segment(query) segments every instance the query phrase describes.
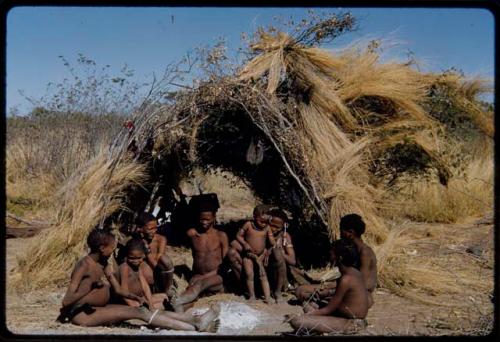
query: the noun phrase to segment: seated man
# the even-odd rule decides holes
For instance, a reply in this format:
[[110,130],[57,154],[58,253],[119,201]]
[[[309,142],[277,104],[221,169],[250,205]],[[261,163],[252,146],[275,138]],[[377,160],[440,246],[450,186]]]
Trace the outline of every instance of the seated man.
[[[372,249],[362,241],[361,236],[365,231],[365,224],[360,216],[355,214],[350,214],[342,217],[340,221],[340,231],[342,239],[348,239],[353,241],[357,247],[361,262],[360,269],[368,292],[369,300],[369,307],[373,306],[373,300],[372,293],[376,287],[377,277],[376,257]],[[313,301],[327,300],[335,293],[336,282],[328,282],[323,284],[300,285],[295,291],[295,295],[300,302],[308,302],[314,294]]]
[[360,216],[356,214],[348,214],[350,215],[343,216],[340,221],[340,228],[341,238],[353,241],[357,248],[359,253],[361,262],[360,269],[369,297],[369,307],[371,307],[374,303],[372,294],[377,284],[377,260],[374,252],[368,245],[364,243],[361,236],[365,231],[365,224]]
[[302,330],[313,331],[321,333],[344,332],[360,320],[365,324],[364,320],[368,311],[368,293],[366,290],[362,275],[358,269],[360,260],[357,249],[353,242],[348,240],[336,240],[331,250],[331,255],[332,263],[340,268],[341,277],[336,280],[337,284],[335,293],[324,307],[319,307],[302,315],[289,317],[291,326],[299,332]]
[[[63,299],[60,314],[57,320],[63,323],[71,323],[82,326],[97,326],[113,324],[132,319],[141,320],[150,326],[177,330],[196,331],[205,331],[216,332],[219,324],[217,316],[219,311],[218,307],[213,307],[204,314],[196,316],[188,313],[182,314],[157,310],[152,311],[144,306],[136,307],[125,305],[108,304],[110,297],[110,285],[118,296],[143,303],[143,299],[122,288],[115,277],[111,264],[108,260],[116,247],[117,242],[113,234],[108,230],[96,228],[89,233],[87,240],[87,244],[90,249],[90,253],[78,261],[71,275],[70,283]],[[109,284],[102,281],[105,275]]]
[[172,299],[171,304],[176,312],[183,312],[186,306],[192,303],[203,293],[218,293],[223,291],[223,279],[219,273],[219,269],[228,251],[228,239],[225,232],[217,230],[214,226],[216,214],[216,207],[211,201],[206,200],[199,203],[199,221],[195,228],[191,228],[186,232],[192,244],[193,266],[193,275],[186,290],[177,298]]
[[276,302],[283,302],[282,291],[286,291],[288,285],[287,272],[287,266],[295,266],[296,264],[295,252],[293,246],[291,237],[286,228],[288,225],[288,218],[284,212],[280,209],[276,208],[269,211],[270,218],[269,225],[275,242],[268,253],[269,257],[269,261],[266,263],[274,281],[273,282],[273,294]]

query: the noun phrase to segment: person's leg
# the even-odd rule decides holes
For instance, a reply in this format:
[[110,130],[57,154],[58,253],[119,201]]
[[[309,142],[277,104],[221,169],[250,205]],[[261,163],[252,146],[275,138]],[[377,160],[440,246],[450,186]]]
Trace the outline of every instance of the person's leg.
[[291,319],[290,323],[295,330],[303,332],[308,332],[313,331],[321,333],[343,332],[352,326],[354,320],[345,318],[332,316],[323,316],[305,315],[297,316]]
[[93,282],[88,278],[86,278],[81,281],[80,287],[85,288],[90,288],[95,287],[90,292],[80,299],[77,303],[87,303],[92,306],[104,306],[109,303],[110,297],[110,285],[100,282],[97,284],[92,285]]
[[249,300],[253,301],[257,298],[255,297],[254,278],[254,264],[252,260],[246,257],[244,258],[243,259],[243,267],[245,275],[247,291],[248,291]]
[[368,308],[371,308],[372,307],[374,303],[373,294],[372,292],[368,292]]
[[162,255],[160,258],[158,263],[154,271],[154,275],[155,283],[158,284],[158,290],[164,292],[169,297],[173,295],[172,290],[173,279],[174,271],[174,266],[172,260],[166,255]]
[[183,294],[176,298],[172,299],[172,305],[175,311],[180,313],[184,311],[184,305],[195,301],[202,292],[208,289],[212,289],[222,287],[223,280],[221,276],[217,274],[204,277],[197,277],[188,287]]
[[195,331],[196,329],[194,325],[189,323],[183,322],[172,318],[158,310],[152,311],[142,308],[131,307],[124,305],[117,305],[111,304],[104,307],[95,307],[95,312],[88,314],[81,312],[72,319],[73,324],[84,326],[98,326],[112,324],[131,319],[138,319],[143,321],[152,326],[177,330]]
[[242,264],[243,262],[240,253],[236,248],[230,247],[227,254],[228,256],[228,261],[229,259],[231,269],[234,273],[237,280],[240,281],[241,279],[241,275],[243,266]]
[[201,315],[193,315],[192,312],[188,312],[180,313],[168,311],[162,312],[173,319],[192,324],[196,327],[198,331],[207,331],[213,323],[214,324],[219,325],[219,321],[214,322],[219,315],[220,311],[220,307],[217,305],[211,305],[209,309]]
[[276,301],[279,302],[283,300],[281,291],[283,291],[287,285],[288,281],[286,271],[286,262],[283,254],[283,250],[278,248],[273,248],[272,253],[272,268],[274,272],[276,281],[275,287],[273,290]]
[[321,285],[308,284],[306,285],[302,285],[296,288],[295,291],[295,295],[300,302],[307,302],[319,287]]

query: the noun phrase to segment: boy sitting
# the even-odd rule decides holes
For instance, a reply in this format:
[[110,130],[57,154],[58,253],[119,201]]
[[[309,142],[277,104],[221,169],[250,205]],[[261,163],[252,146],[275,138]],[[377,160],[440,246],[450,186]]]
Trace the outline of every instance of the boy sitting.
[[165,253],[167,242],[166,237],[157,233],[157,220],[151,213],[143,212],[138,217],[136,221],[138,229],[137,230],[141,235],[145,244],[146,258],[145,260],[147,264],[152,270],[154,277],[148,279],[149,283],[153,288],[153,293],[164,293],[170,297],[173,295],[171,287],[173,280],[174,267],[172,261]]
[[116,247],[117,242],[114,236],[109,230],[96,228],[89,233],[87,243],[90,249],[89,254],[78,261],[71,275],[70,283],[62,302],[61,315],[56,319],[62,323],[71,323],[83,326],[98,326],[112,324],[132,319],[139,319],[151,326],[179,330],[216,332],[219,324],[217,317],[219,312],[217,307],[210,308],[205,314],[197,316],[189,314],[180,314],[156,310],[153,312],[144,307],[133,307],[125,305],[108,304],[110,296],[110,285],[101,280],[105,276],[117,294],[125,298],[141,301],[141,298],[122,289],[114,275],[111,264],[107,262]]
[[205,199],[198,204],[199,219],[196,227],[191,228],[186,232],[192,246],[193,264],[193,275],[186,290],[177,298],[172,299],[171,304],[176,312],[183,312],[185,307],[192,303],[203,293],[218,293],[223,291],[223,279],[219,273],[219,269],[228,250],[228,239],[225,232],[217,230],[214,226],[216,215],[216,206],[212,201]]
[[342,276],[336,280],[337,284],[335,292],[327,304],[323,308],[318,307],[301,316],[291,316],[290,324],[299,332],[303,329],[307,331],[313,331],[321,333],[344,332],[349,328],[353,327],[355,323],[367,324],[364,320],[368,311],[368,293],[366,290],[362,275],[358,269],[360,260],[357,248],[352,241],[340,239],[334,242],[331,252],[331,260],[334,265],[338,266]]
[[295,251],[294,250],[291,237],[287,231],[288,223],[288,216],[280,209],[276,208],[269,211],[270,219],[269,224],[275,243],[271,248],[269,252],[269,262],[267,262],[270,272],[272,272],[274,281],[273,292],[276,302],[283,302],[282,291],[286,291],[288,283],[287,274],[287,265],[292,266],[296,265]]
[[163,301],[168,297],[163,293],[158,293],[152,294],[149,284],[153,282],[153,273],[144,261],[146,257],[146,248],[142,239],[135,238],[128,241],[125,247],[126,248],[127,254],[125,261],[119,267],[119,281],[122,289],[131,293],[139,297],[139,299],[122,298],[127,305],[138,307],[146,303],[150,309],[163,309]]

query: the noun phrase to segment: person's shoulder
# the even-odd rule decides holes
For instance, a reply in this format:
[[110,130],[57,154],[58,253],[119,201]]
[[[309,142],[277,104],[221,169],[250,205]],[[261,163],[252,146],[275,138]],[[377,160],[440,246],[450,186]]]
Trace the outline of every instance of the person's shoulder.
[[166,241],[166,237],[160,234],[156,233],[155,236],[155,237],[158,241],[162,243]]
[[252,221],[250,220],[246,221],[245,222],[242,226],[242,229],[247,229],[252,227]]
[[191,228],[187,230],[186,234],[190,237],[194,237],[196,234],[196,230],[195,228]]
[[227,238],[227,236],[226,232],[225,232],[222,230],[216,229],[216,231],[219,237],[222,238]]

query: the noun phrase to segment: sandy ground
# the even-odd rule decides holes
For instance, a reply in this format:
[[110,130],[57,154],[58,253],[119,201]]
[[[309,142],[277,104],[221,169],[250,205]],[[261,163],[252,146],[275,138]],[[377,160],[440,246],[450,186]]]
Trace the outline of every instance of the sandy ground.
[[[464,333],[464,323],[474,326],[491,326],[493,306],[488,295],[479,293],[473,297],[464,299],[458,295],[436,295],[436,304],[444,300],[461,302],[461,310],[445,306],[418,303],[391,293],[386,289],[378,288],[375,293],[375,304],[370,310],[367,318],[368,326],[354,333],[358,335],[453,335]],[[59,311],[61,301],[65,288],[37,291],[26,294],[17,294],[7,283],[6,310],[6,327],[15,334],[55,335],[66,334],[146,335],[174,335],[201,334],[175,331],[149,329],[141,326],[140,322],[132,321],[110,327],[85,328],[69,324],[61,324],[55,321]],[[279,335],[285,332],[292,332],[290,325],[283,322],[285,314],[301,313],[301,307],[293,303],[293,296],[288,294],[289,303],[267,305],[261,301],[250,305],[244,298],[231,294],[222,294],[203,298],[196,303],[195,310],[203,311],[212,303],[219,303],[221,310],[219,335]],[[471,241],[475,243],[485,242],[492,250],[493,227],[491,223],[485,224],[465,225]],[[21,253],[28,239],[7,239],[7,274],[15,264],[16,253]],[[191,266],[189,251],[184,249],[177,249],[176,254],[183,256],[173,260],[175,264],[185,263]],[[493,277],[493,269],[485,269],[483,276]],[[468,333],[478,332],[469,328]],[[464,263],[468,257],[464,254]]]

